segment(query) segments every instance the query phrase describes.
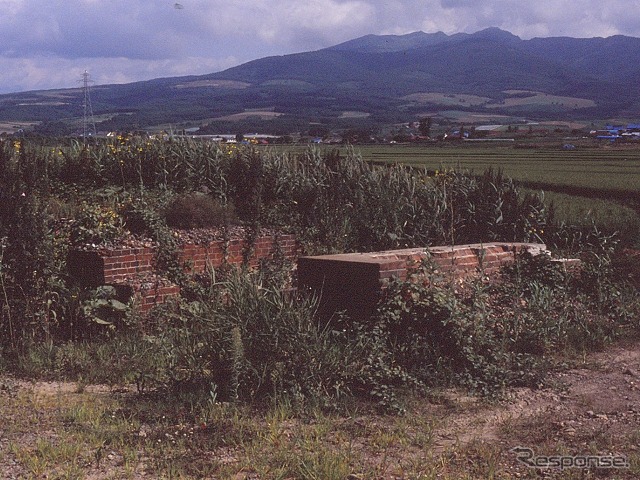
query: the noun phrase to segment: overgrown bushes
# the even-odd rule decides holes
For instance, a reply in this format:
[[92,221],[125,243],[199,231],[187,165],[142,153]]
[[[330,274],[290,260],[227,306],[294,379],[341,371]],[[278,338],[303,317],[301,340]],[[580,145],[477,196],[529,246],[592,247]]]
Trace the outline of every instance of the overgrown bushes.
[[[586,257],[581,276],[568,275],[561,265],[552,263],[549,257],[524,255],[504,271],[500,282],[485,283],[482,278],[467,282],[441,285],[413,280],[392,282],[385,294],[375,325],[376,329],[382,330],[397,364],[421,382],[432,385],[445,384],[464,385],[484,394],[494,394],[511,385],[534,386],[542,382],[545,366],[553,355],[587,351],[604,346],[623,333],[635,331],[640,310],[640,298],[628,283],[603,267],[610,259],[605,251]],[[421,278],[429,278],[426,268]]]
[[256,238],[261,228],[272,226],[296,232],[308,253],[383,249],[408,246],[495,240],[526,240],[538,237],[546,221],[544,206],[537,197],[519,198],[512,182],[493,171],[478,178],[459,172],[443,172],[430,179],[424,171],[400,167],[384,168],[370,166],[356,154],[310,150],[297,154],[278,153],[189,141],[162,141],[122,136],[86,145],[44,146],[18,141],[3,141],[0,146],[0,238],[4,238],[2,276],[6,293],[1,328],[14,347],[22,335],[32,338],[55,331],[68,335],[81,329],[71,324],[76,303],[71,294],[74,280],[66,277],[65,254],[69,244],[86,247],[117,241],[124,230],[149,237],[160,244],[157,266],[175,279],[181,276],[170,226],[184,227],[226,225],[237,219],[245,224],[249,243]]
[[374,250],[397,247],[499,240],[509,241],[535,239],[541,236],[548,218],[548,213],[541,198],[534,196],[520,196],[513,182],[497,172],[489,171],[478,177],[455,171],[440,172],[431,179],[424,170],[401,167],[375,167],[366,163],[354,152],[309,150],[298,154],[267,152],[188,141],[153,141],[139,138],[119,137],[96,145],[48,148],[20,145],[17,149],[8,142],[3,142],[3,166],[0,170],[0,181],[11,176],[30,191],[48,192],[77,201],[97,201],[92,192],[108,189],[112,195],[125,192],[140,200],[145,192],[164,191],[178,196],[164,206],[169,222],[179,227],[206,226],[234,219],[232,204],[240,220],[248,224],[273,225],[295,230],[312,250],[343,251]]
[[[269,221],[293,227],[312,249],[331,251],[369,251],[405,247],[502,240],[507,241],[527,241],[539,239],[547,222],[547,210],[540,197],[531,196],[520,197],[514,184],[497,172],[489,171],[479,177],[453,171],[440,172],[433,178],[428,177],[426,171],[398,166],[380,168],[369,165],[354,153],[344,155],[334,152],[323,157],[315,150],[298,156],[279,155],[266,160],[262,202]],[[269,171],[278,172],[270,178]]]
[[126,381],[136,384],[141,392],[159,391],[194,408],[206,405],[211,399],[256,404],[280,398],[296,408],[342,408],[357,398],[370,400],[386,411],[401,411],[405,391],[419,392],[444,386],[460,386],[489,397],[499,395],[505,387],[517,385],[536,387],[544,383],[544,374],[557,358],[600,348],[623,334],[638,331],[639,295],[609,271],[597,282],[604,288],[595,290],[591,272],[598,264],[587,261],[583,275],[571,276],[545,256],[524,256],[504,271],[499,281],[488,283],[482,278],[439,284],[427,266],[411,281],[395,281],[388,286],[376,316],[367,322],[337,317],[328,323],[316,315],[314,298],[297,297],[281,288],[279,279],[257,272],[230,271],[225,278],[211,278],[193,300],[179,299],[156,310],[144,324],[104,342],[52,344],[30,350],[21,361],[22,370],[33,373],[42,370],[69,378],[118,384]]
[[[5,141],[0,144],[0,346],[30,372],[49,367],[54,373],[111,382],[135,382],[141,390],[159,389],[189,396],[196,404],[214,399],[249,402],[283,396],[300,405],[336,406],[347,398],[370,398],[386,408],[401,409],[400,392],[453,382],[490,395],[512,384],[537,384],[549,353],[599,347],[637,322],[638,294],[617,278],[610,262],[614,239],[597,231],[555,224],[540,195],[521,195],[513,182],[492,170],[478,176],[448,170],[429,177],[426,171],[401,167],[372,167],[355,154],[309,150],[297,155],[199,143],[121,137],[96,145],[47,148]],[[237,215],[251,241],[264,226],[297,232],[307,253],[378,250],[401,247],[497,241],[547,241],[568,250],[588,250],[582,275],[574,281],[542,259],[520,259],[497,287],[481,283],[436,286],[404,282],[392,283],[376,318],[362,324],[347,319],[319,320],[313,300],[290,294],[287,265],[267,264],[261,273],[217,271],[224,278],[186,279],[177,256],[177,240],[170,227],[227,226]],[[98,322],[90,305],[125,308],[78,286],[66,274],[65,255],[69,244],[94,245],[116,241],[123,230],[158,242],[157,271],[184,285],[184,296],[142,323],[133,310],[117,311],[118,321]],[[50,208],[47,198],[62,198]]]
[[170,201],[165,209],[164,214],[167,225],[172,228],[185,229],[201,228],[222,227],[236,222],[235,212],[233,206],[229,204],[223,205],[217,200],[203,193],[193,193],[179,196]]

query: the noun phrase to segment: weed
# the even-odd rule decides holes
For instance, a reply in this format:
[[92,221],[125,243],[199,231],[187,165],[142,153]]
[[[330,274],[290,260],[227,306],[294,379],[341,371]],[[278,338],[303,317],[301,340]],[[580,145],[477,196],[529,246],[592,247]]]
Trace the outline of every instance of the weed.
[[228,225],[236,222],[234,209],[231,204],[224,205],[210,196],[202,193],[193,193],[174,198],[167,206],[164,213],[167,225],[173,228],[187,229],[198,228],[219,227]]
[[73,245],[80,248],[93,247],[112,242],[124,234],[122,218],[115,211],[108,207],[104,207],[96,205],[90,205],[85,203],[73,222],[71,228],[70,240]]
[[[495,452],[480,444],[474,447],[478,457],[456,470],[455,457],[436,467],[423,462],[393,467],[395,449],[416,449],[428,454],[435,430],[430,420],[398,417],[393,425],[378,428],[353,422],[340,430],[321,415],[346,411],[354,406],[404,412],[408,391],[423,395],[429,387],[457,384],[491,397],[511,385],[538,386],[554,354],[600,348],[624,332],[637,328],[638,294],[614,269],[615,238],[595,226],[556,225],[541,193],[523,195],[517,184],[495,170],[479,175],[444,168],[434,177],[421,168],[371,166],[352,150],[327,152],[312,149],[297,153],[264,152],[185,141],[154,142],[125,136],[87,145],[73,144],[52,157],[25,143],[0,145],[0,320],[1,365],[28,376],[79,380],[75,395],[86,396],[89,384],[136,385],[137,394],[123,401],[125,407],[69,405],[57,409],[65,427],[61,440],[86,447],[81,453],[47,437],[32,448],[13,448],[34,475],[47,471],[72,477],[87,463],[105,463],[112,449],[131,475],[140,456],[146,456],[158,477],[172,478],[235,475],[243,467],[266,478],[343,478],[357,471],[374,478],[397,474],[409,478],[462,478],[456,474],[465,469],[469,478],[490,478],[502,475]],[[170,224],[186,227],[220,225],[226,240],[235,214],[246,227],[245,267],[249,266],[254,240],[263,228],[275,226],[297,234],[307,252],[357,251],[495,240],[544,241],[567,250],[585,250],[582,274],[574,279],[542,257],[521,257],[496,286],[471,281],[452,287],[429,277],[427,282],[391,282],[376,318],[364,323],[337,316],[327,323],[316,316],[316,300],[295,294],[290,265],[278,253],[255,274],[246,269],[212,272],[201,282],[187,280],[178,253],[178,243],[164,216],[166,212]],[[104,288],[95,293],[75,286],[65,273],[66,246],[107,245],[126,232],[158,242],[155,268],[183,286],[184,296],[155,310],[143,325]],[[363,448],[377,453],[375,466],[365,467]],[[109,334],[80,334],[99,322]],[[363,433],[369,436],[364,447],[353,440]],[[587,440],[603,445],[606,432]],[[49,210],[46,199],[59,196],[61,200]],[[228,452],[212,463],[208,452]],[[334,448],[321,443],[326,437],[335,442]]]

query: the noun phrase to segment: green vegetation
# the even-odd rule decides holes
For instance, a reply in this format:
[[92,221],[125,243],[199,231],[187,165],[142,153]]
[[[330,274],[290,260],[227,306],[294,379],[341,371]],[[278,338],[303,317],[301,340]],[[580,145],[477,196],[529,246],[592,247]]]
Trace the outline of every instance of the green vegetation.
[[516,148],[512,145],[507,146],[471,147],[466,146],[452,147],[428,147],[397,145],[375,146],[359,146],[358,150],[365,160],[376,162],[399,163],[431,169],[454,168],[480,173],[489,168],[499,169],[511,178],[526,185],[537,184],[540,188],[565,189],[571,193],[580,189],[607,192],[613,192],[637,194],[640,190],[640,148],[578,148],[564,151],[559,144],[556,148]]
[[622,198],[617,201],[603,198],[574,195],[552,191],[545,191],[545,203],[553,206],[556,221],[572,225],[585,225],[595,224],[605,232],[617,232],[617,239],[626,246],[640,246],[640,209],[630,193],[626,200]]
[[544,191],[545,204],[553,207],[555,221],[575,225],[586,225],[594,223],[607,232],[617,232],[621,241],[628,245],[639,245],[640,231],[640,149],[631,147],[587,148],[582,147],[568,150],[558,147],[526,148],[514,148],[515,144],[507,146],[493,146],[475,147],[469,146],[429,147],[394,145],[359,146],[358,150],[365,160],[385,164],[400,163],[433,171],[451,168],[478,174],[490,168],[500,170],[515,181],[526,192]]
[[[81,389],[97,382],[136,390],[116,405],[70,405],[57,413],[66,419],[65,442],[45,437],[31,448],[15,447],[12,453],[34,477],[59,468],[61,476],[80,476],[84,464],[103,461],[107,447],[121,458],[126,477],[144,457],[145,468],[158,478],[226,477],[239,472],[236,462],[211,462],[209,453],[226,449],[246,462],[262,478],[342,478],[356,471],[368,477],[390,473],[386,462],[372,464],[361,450],[350,449],[344,433],[326,418],[358,411],[401,414],[413,398],[423,398],[444,387],[457,387],[496,399],[510,386],[538,386],[559,357],[589,352],[625,335],[636,335],[640,308],[636,272],[619,273],[620,254],[615,236],[594,226],[556,223],[540,195],[524,192],[500,171],[488,170],[477,176],[455,170],[371,165],[354,152],[312,150],[290,153],[187,141],[154,141],[122,136],[102,142],[44,147],[24,141],[3,141],[0,150],[0,366],[19,375],[77,381]],[[546,258],[522,257],[493,284],[484,277],[457,282],[441,282],[426,262],[416,282],[391,282],[374,318],[358,320],[339,315],[326,319],[317,314],[317,299],[296,291],[291,265],[277,256],[256,270],[223,268],[191,279],[178,261],[176,238],[169,226],[188,227],[216,226],[228,238],[232,223],[242,223],[249,242],[264,228],[296,232],[306,253],[377,250],[413,246],[496,241],[541,241],[584,258],[581,274],[572,276]],[[180,284],[183,294],[142,318],[135,305],[118,302],[110,288],[87,289],[67,274],[66,257],[69,247],[90,249],[112,244],[135,235],[159,242],[156,272]],[[367,427],[371,448],[386,451],[397,443],[419,449],[429,445],[429,422],[413,424],[398,419],[396,431]],[[291,419],[311,424],[292,435],[285,432]],[[402,467],[416,477],[428,467],[425,463]],[[330,434],[340,448],[324,450],[320,441]],[[352,422],[343,428],[363,428]]]
[[[543,198],[547,208],[552,210],[554,222],[587,227],[594,224],[604,232],[617,232],[619,240],[625,245],[640,245],[640,149],[630,146],[597,147],[593,146],[564,150],[561,145],[531,148],[521,143],[505,145],[465,145],[453,143],[449,145],[442,144],[437,147],[421,145],[357,145],[356,150],[365,161],[380,165],[394,165],[399,164],[426,170],[430,175],[451,169],[478,176],[488,169],[499,170],[517,184],[521,193],[539,194],[543,191]],[[304,148],[297,146],[280,146],[277,150],[288,152],[301,152]]]

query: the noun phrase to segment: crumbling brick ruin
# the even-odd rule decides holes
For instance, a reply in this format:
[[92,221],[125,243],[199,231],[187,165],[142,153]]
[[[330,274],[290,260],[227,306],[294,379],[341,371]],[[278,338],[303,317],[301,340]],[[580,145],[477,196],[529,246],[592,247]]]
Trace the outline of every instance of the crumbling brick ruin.
[[[126,247],[116,246],[86,251],[75,250],[70,252],[68,263],[70,275],[81,285],[92,288],[102,285],[113,285],[124,299],[136,294],[139,299],[142,312],[146,313],[155,305],[162,303],[169,297],[179,294],[179,287],[166,279],[156,274],[154,266],[156,247],[152,246]],[[186,272],[192,274],[204,272],[207,267],[218,268],[224,264],[231,265],[239,265],[244,261],[243,254],[247,246],[245,239],[232,239],[228,241],[218,240],[195,244],[186,243],[181,246],[179,253],[179,260]],[[256,266],[260,260],[270,258],[277,247],[285,258],[295,261],[297,250],[295,235],[270,235],[258,237],[250,250],[249,265]]]

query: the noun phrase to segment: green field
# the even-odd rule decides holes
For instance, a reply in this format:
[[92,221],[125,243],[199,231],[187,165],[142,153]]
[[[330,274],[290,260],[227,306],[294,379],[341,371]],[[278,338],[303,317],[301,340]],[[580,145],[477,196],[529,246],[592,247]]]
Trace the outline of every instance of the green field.
[[[617,231],[624,243],[640,245],[640,146],[580,146],[574,149],[566,150],[561,147],[562,143],[559,139],[555,145],[538,148],[516,148],[516,144],[453,144],[440,146],[398,145],[359,145],[352,148],[366,160],[380,164],[400,163],[406,165],[425,168],[432,171],[451,168],[479,174],[490,168],[502,170],[505,175],[519,182],[525,191],[543,191],[548,204],[553,203],[557,219],[572,224],[585,224],[593,222],[609,231]],[[300,147],[285,147],[300,152]]]
[[357,149],[365,159],[382,163],[400,163],[432,169],[450,168],[463,169],[478,173],[490,168],[501,168],[506,175],[521,183],[526,187],[545,191],[545,199],[554,205],[557,219],[572,224],[583,224],[593,222],[609,231],[617,231],[624,243],[637,245],[640,232],[640,148],[613,147],[564,149],[558,148],[524,149],[510,146],[454,147],[422,147],[398,145],[362,146]]
[[423,166],[429,169],[452,168],[459,168],[479,173],[491,167],[502,169],[506,175],[516,180],[556,186],[578,187],[588,189],[623,192],[640,192],[640,149],[592,148],[565,150],[558,148],[533,149],[513,148],[513,146],[471,147],[422,147],[398,145],[376,145],[374,146],[359,146],[355,149],[367,160],[384,163],[401,163],[414,166]]
[[[633,197],[640,195],[640,144],[635,148],[616,147],[580,148],[565,150],[560,147],[530,148],[514,148],[514,144],[505,145],[489,144],[480,146],[454,145],[441,147],[408,145],[388,145],[359,145],[352,148],[366,160],[382,164],[401,163],[406,165],[423,167],[432,170],[451,168],[480,173],[489,168],[501,169],[505,175],[525,184],[538,184],[542,187],[549,187],[559,191],[568,190],[573,193],[580,189],[584,189],[583,195],[597,196],[598,191],[603,192],[603,197],[607,199],[610,193],[629,194]],[[302,151],[302,147],[284,147],[289,151]],[[321,146],[322,150],[336,147]]]

